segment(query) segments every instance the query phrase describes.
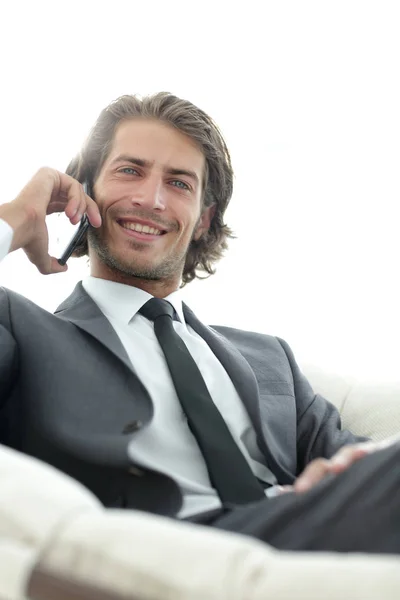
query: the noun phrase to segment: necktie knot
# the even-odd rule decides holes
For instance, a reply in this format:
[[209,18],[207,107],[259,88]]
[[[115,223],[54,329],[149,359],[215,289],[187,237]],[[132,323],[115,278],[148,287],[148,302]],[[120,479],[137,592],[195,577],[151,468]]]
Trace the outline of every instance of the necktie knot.
[[156,298],[150,298],[141,308],[138,312],[151,321],[155,321],[159,316],[167,315],[174,319],[175,314],[175,310],[173,306],[167,301],[162,299]]

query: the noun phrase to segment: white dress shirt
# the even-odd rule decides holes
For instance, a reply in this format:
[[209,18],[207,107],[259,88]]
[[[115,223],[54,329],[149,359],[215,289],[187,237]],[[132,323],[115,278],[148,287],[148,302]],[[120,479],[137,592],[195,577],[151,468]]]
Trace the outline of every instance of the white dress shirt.
[[2,260],[8,253],[10,249],[13,235],[13,230],[10,225],[6,222],[0,218],[0,260]]
[[[154,407],[154,416],[149,424],[133,436],[127,451],[133,462],[162,472],[173,478],[181,488],[184,500],[179,516],[182,518],[219,507],[221,503],[215,490],[211,485],[205,462],[194,437],[189,428],[174,387],[165,359],[154,332],[154,324],[137,312],[152,296],[139,288],[89,276],[83,280],[83,287],[110,322],[129,356],[134,370],[150,394]],[[181,291],[176,291],[165,298],[173,305],[181,321],[174,321],[173,325],[198,365],[211,396],[223,417],[231,433],[254,473],[260,480],[272,485],[278,483],[256,443],[256,435],[244,405],[224,368],[206,343],[185,321],[182,308]],[[12,238],[12,229],[0,219],[0,261],[8,251]],[[275,487],[266,489],[266,495],[273,495],[276,491]],[[234,465],[227,465],[232,471],[232,478],[235,474]]]

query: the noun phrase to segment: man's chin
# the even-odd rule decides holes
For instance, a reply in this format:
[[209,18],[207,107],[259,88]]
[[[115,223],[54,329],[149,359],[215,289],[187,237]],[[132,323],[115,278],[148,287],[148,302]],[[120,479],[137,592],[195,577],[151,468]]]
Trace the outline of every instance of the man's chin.
[[117,271],[122,275],[132,278],[140,280],[144,280],[155,281],[162,279],[163,275],[160,269],[159,269],[153,265],[127,263],[122,261],[117,261],[107,265]]
[[132,252],[132,259],[129,261],[129,251],[123,251],[111,248],[99,241],[95,235],[92,244],[92,249],[96,254],[98,259],[106,268],[114,273],[118,278],[136,280],[151,281],[172,280],[179,279],[181,275],[180,270],[183,268],[184,260],[180,260],[176,257],[169,257],[169,260],[165,258],[163,262],[159,263],[140,253]]
[[169,279],[174,276],[174,269],[171,269],[171,265],[165,264],[158,265],[148,261],[134,261],[128,262],[121,257],[113,256],[102,257],[102,261],[110,268],[114,271],[116,271],[122,276],[138,280],[149,281],[159,281],[165,279]]

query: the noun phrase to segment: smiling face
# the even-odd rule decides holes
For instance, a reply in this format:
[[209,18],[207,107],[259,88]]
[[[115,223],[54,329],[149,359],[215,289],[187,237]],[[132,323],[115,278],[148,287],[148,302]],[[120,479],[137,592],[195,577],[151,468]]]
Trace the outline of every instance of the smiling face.
[[209,227],[213,211],[211,207],[202,209],[202,197],[205,162],[204,154],[189,137],[163,122],[141,118],[123,122],[117,128],[111,150],[94,185],[94,195],[102,217],[102,226],[98,229],[90,229],[88,239],[92,276],[137,286],[161,298],[179,287],[188,248],[192,239],[198,239]]

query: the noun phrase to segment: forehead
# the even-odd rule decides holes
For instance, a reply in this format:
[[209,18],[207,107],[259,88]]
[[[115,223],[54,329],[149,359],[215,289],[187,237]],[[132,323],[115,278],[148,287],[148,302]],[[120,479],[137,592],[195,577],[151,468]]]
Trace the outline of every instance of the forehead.
[[191,138],[168,124],[160,121],[140,118],[122,122],[116,130],[112,147],[106,163],[112,162],[120,153],[152,162],[161,167],[168,167],[195,170],[201,180],[204,171],[205,159],[203,152]]

